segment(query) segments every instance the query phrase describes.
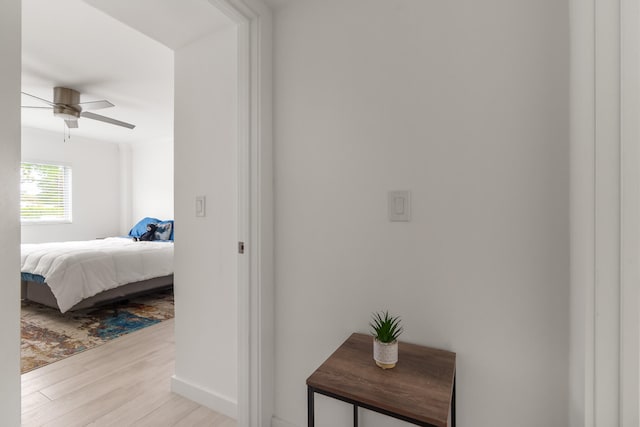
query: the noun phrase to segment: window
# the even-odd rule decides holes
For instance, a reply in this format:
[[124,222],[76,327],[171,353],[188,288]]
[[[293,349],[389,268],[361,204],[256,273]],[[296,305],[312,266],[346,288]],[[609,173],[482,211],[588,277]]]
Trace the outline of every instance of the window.
[[20,207],[22,223],[56,223],[71,222],[71,167],[63,165],[32,163],[22,162],[21,167],[21,200]]

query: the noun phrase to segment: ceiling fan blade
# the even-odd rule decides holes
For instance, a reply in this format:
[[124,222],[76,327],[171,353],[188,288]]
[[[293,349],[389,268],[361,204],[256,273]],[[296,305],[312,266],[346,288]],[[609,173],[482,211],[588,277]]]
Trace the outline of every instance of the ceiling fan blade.
[[52,110],[52,107],[48,107],[34,106],[21,106],[21,108],[39,109],[43,109]]
[[65,120],[65,122],[68,128],[78,128],[78,121],[76,120]]
[[114,119],[89,112],[82,112],[80,116],[95,120],[131,129],[135,128],[135,125],[124,122]]
[[114,107],[114,104],[106,100],[99,100],[101,101],[82,102],[78,104],[77,105],[81,107],[83,111],[90,110],[94,110],[107,108]]
[[22,94],[38,100],[47,104],[51,106],[55,106],[55,104],[49,101],[27,93],[25,92],[21,92]]

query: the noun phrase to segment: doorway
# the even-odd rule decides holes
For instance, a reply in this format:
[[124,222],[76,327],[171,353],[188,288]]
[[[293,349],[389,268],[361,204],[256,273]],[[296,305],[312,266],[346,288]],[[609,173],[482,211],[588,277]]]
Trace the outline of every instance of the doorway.
[[[238,24],[239,48],[239,132],[240,148],[239,155],[251,168],[246,170],[246,176],[239,178],[240,204],[246,204],[239,210],[246,212],[242,219],[239,234],[246,244],[245,256],[240,258],[238,300],[238,365],[247,368],[238,370],[238,416],[240,425],[265,425],[272,412],[272,403],[261,400],[273,386],[272,375],[273,357],[268,344],[264,343],[263,336],[272,336],[273,310],[272,304],[273,286],[272,187],[270,117],[271,90],[270,73],[270,44],[271,20],[269,10],[260,0],[248,0],[249,8],[244,2],[233,0],[213,0],[212,4],[219,7]],[[15,169],[10,165],[19,163],[19,149],[16,142],[3,147],[3,160],[9,166],[3,169],[3,182],[7,184],[5,201],[10,206],[2,212],[7,215],[6,225],[11,232],[6,234],[8,268],[2,270],[7,283],[14,279],[16,270],[19,238],[15,233],[16,225],[14,215],[18,205],[17,190],[8,184],[15,181]],[[11,20],[20,16],[19,0],[12,0],[2,4],[3,33],[1,49],[6,58],[13,58],[20,45],[19,24],[12,24]],[[19,396],[19,376],[15,367],[19,353],[7,345],[7,370],[3,384],[4,396]],[[9,141],[20,133],[15,118],[20,115],[16,107],[20,103],[16,98],[8,96],[0,106],[10,114],[2,115]],[[7,93],[19,92],[19,63],[7,59],[3,68]],[[11,308],[11,291],[5,300],[5,314],[14,320],[4,323],[5,328],[17,330],[17,316],[15,308]],[[1,410],[8,416],[7,421],[16,420],[16,398],[3,399]],[[14,341],[16,332],[6,332],[10,341]]]

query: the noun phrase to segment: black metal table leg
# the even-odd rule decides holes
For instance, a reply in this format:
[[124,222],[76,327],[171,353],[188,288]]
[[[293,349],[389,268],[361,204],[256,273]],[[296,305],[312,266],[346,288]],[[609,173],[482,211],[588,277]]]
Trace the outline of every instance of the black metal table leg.
[[456,378],[454,374],[453,384],[452,397],[451,412],[452,410],[451,419],[452,423],[452,427],[456,427]]
[[314,427],[314,389],[308,386],[308,400],[307,404],[308,408],[308,427]]
[[354,427],[358,427],[358,406],[354,404],[353,407],[353,423]]

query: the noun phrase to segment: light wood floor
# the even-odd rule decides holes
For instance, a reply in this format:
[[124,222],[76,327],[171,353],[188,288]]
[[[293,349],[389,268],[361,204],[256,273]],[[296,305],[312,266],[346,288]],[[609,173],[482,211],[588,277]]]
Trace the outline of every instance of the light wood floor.
[[170,378],[174,371],[174,352],[173,319],[116,339],[98,347],[22,375],[22,426],[59,426],[63,427],[84,426],[190,426],[236,427],[236,421],[226,417],[170,392]]

